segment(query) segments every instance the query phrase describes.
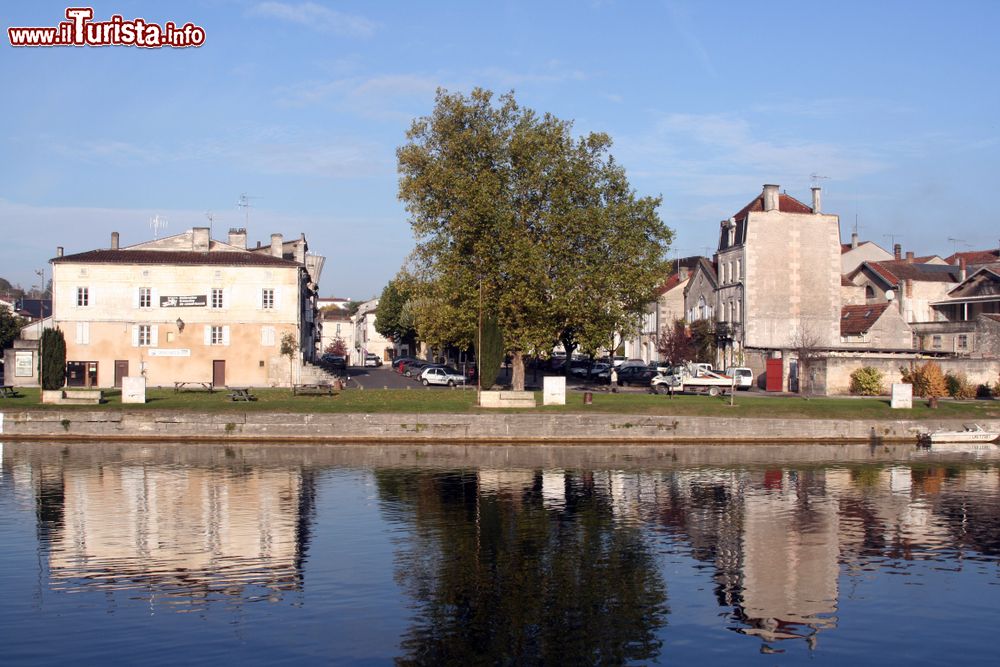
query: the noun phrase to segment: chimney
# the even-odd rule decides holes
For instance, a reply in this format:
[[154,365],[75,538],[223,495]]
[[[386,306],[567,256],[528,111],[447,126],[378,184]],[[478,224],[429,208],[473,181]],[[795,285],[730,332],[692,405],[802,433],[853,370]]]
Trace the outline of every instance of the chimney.
[[304,233],[301,233],[300,238],[296,245],[295,252],[295,257],[297,262],[303,264],[305,263],[305,257],[307,245]]
[[812,187],[812,209],[814,214],[821,214],[821,187]]
[[279,233],[273,233],[271,236],[271,253],[272,257],[283,258],[283,236]]
[[56,250],[56,256],[59,257],[63,257],[64,253],[64,249],[62,246],[58,246]]
[[210,228],[206,227],[196,227],[192,229],[192,250],[196,252],[208,252],[210,244]]
[[778,194],[779,185],[769,184],[765,184],[763,187],[763,211],[774,211],[779,209],[779,192]]
[[851,237],[851,248],[854,249],[858,247],[859,243],[859,238],[857,232],[852,232]]
[[119,250],[119,233],[115,231],[111,235],[111,250]]
[[912,264],[914,260],[914,252],[912,251],[907,251],[905,254],[905,261]]
[[902,255],[901,244],[896,243],[898,244],[894,244],[893,248],[894,260],[900,260]]
[[913,283],[912,279],[908,278],[905,281],[905,294],[908,299],[912,297],[912,291]]
[[228,234],[228,244],[242,249],[246,249],[247,237],[247,232],[245,228],[230,228]]
[[960,258],[959,263],[959,282],[963,282],[967,277],[967,264],[965,258]]
[[681,265],[679,265],[679,269],[678,273],[681,281],[687,280],[688,276],[688,267]]

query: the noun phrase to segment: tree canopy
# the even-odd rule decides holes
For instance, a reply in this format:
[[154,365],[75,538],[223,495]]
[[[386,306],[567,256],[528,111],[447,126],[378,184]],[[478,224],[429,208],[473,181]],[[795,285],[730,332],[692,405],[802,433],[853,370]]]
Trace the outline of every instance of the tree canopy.
[[524,375],[523,353],[548,350],[560,340],[597,346],[619,333],[635,331],[656,286],[667,272],[666,254],[673,235],[658,217],[659,197],[637,197],[621,168],[609,154],[611,138],[599,132],[574,139],[571,122],[519,106],[511,92],[495,99],[491,92],[476,88],[470,96],[439,90],[432,115],[415,120],[407,134],[408,142],[397,150],[400,177],[399,198],[405,203],[417,243],[410,272],[414,278],[417,330],[425,341],[447,333],[457,345],[475,341],[480,283],[484,309],[495,317],[514,362],[513,386],[523,389]]
[[410,305],[411,293],[408,283],[402,277],[397,277],[389,282],[383,290],[376,311],[375,329],[381,335],[397,343],[407,341],[412,343],[416,336],[413,317]]
[[21,328],[27,324],[25,320],[12,312],[6,304],[0,304],[0,350],[6,349],[12,346],[14,340],[18,337]]

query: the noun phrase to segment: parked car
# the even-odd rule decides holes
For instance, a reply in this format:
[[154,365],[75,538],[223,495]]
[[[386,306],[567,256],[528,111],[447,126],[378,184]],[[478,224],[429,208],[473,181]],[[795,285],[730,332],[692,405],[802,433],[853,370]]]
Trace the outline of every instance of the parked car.
[[570,376],[577,377],[582,379],[588,377],[591,366],[590,362],[586,360],[572,360],[570,363]]
[[725,374],[729,376],[735,376],[737,389],[742,390],[748,390],[754,385],[754,375],[751,369],[743,367],[732,367],[725,370]]
[[402,374],[408,377],[419,376],[420,372],[427,366],[429,365],[429,362],[416,359],[410,361],[405,363],[403,367]]
[[657,374],[657,370],[644,366],[631,366],[618,369],[617,373],[618,379],[619,386],[649,386],[653,377]]
[[591,368],[587,377],[592,381],[605,382],[610,382],[610,377],[611,365],[606,363],[597,363]]
[[450,387],[459,384],[464,384],[465,378],[461,372],[449,366],[427,366],[420,372],[420,381],[424,386],[435,385],[445,385]]
[[392,360],[391,365],[392,369],[396,372],[402,374],[405,366],[411,362],[416,361],[416,359],[412,357],[399,357]]
[[326,353],[321,356],[320,361],[322,364],[341,369],[346,368],[347,363],[346,358],[342,355],[337,355],[329,353]]
[[[620,373],[624,369],[635,367],[642,368],[647,368],[647,363],[641,359],[628,359],[616,364],[616,367]],[[650,363],[656,363],[655,361]]]
[[382,365],[382,361],[380,357],[373,353],[366,353],[364,360],[364,367],[378,367]]

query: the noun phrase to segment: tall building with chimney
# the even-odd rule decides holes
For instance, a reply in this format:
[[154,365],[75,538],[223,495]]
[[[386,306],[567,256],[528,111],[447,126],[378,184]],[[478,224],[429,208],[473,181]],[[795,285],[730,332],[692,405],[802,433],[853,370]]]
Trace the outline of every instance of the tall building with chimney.
[[[142,375],[149,386],[171,386],[176,382],[210,382],[216,385],[268,386],[285,385],[296,378],[301,359],[313,360],[318,339],[316,295],[324,258],[309,253],[305,236],[286,242],[280,234],[271,234],[270,244],[248,248],[246,229],[231,229],[226,242],[210,239],[210,228],[194,228],[181,234],[121,248],[117,231],[113,233],[110,247],[64,256],[61,247],[53,261],[53,323],[63,331],[67,344],[67,386],[96,387],[121,386],[122,377]],[[282,337],[292,334],[300,352],[293,361],[280,353]]]

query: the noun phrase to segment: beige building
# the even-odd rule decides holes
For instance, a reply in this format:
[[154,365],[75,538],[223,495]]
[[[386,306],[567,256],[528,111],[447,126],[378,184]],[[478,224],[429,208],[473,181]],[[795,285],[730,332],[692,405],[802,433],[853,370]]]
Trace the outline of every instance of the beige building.
[[[298,377],[302,360],[312,360],[317,344],[315,294],[324,258],[308,254],[304,236],[286,243],[280,234],[272,234],[270,245],[247,249],[245,229],[230,229],[228,243],[210,239],[209,228],[195,228],[182,234],[120,248],[118,233],[113,233],[111,247],[70,255],[59,254],[52,260],[54,324],[65,333],[68,386],[107,387],[120,386],[122,377],[144,375],[149,386],[171,386],[176,382],[210,382],[215,385],[267,386],[286,385]],[[282,338],[290,333],[299,349],[293,361],[281,354]]]
[[364,365],[364,355],[368,353],[375,354],[384,362],[390,362],[394,357],[394,343],[375,330],[376,315],[379,299],[372,299],[360,305],[353,319],[354,327],[354,351],[352,357],[352,363],[359,365]]

